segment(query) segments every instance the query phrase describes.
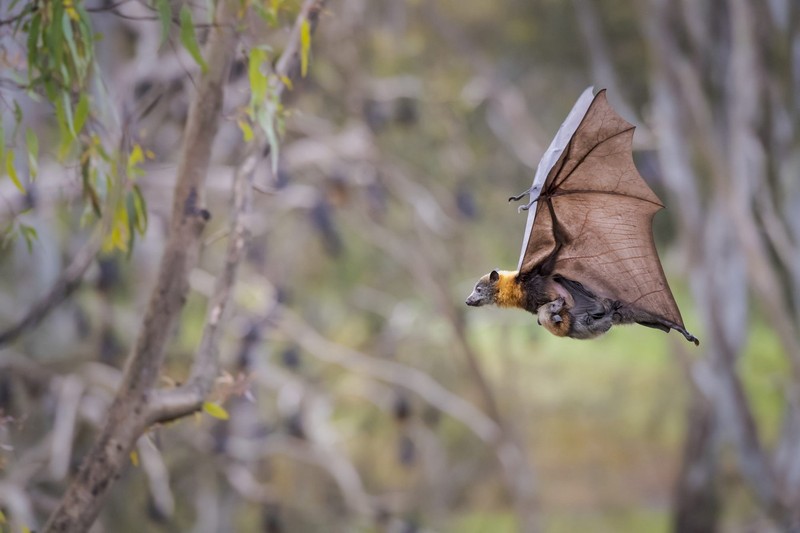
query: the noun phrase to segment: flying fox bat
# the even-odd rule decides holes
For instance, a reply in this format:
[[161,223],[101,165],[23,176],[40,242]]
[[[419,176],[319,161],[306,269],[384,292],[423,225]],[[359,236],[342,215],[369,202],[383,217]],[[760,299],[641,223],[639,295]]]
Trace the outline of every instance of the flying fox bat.
[[480,279],[465,303],[471,306],[493,304],[503,307],[519,307],[537,315],[539,324],[555,335],[583,339],[594,338],[608,331],[612,325],[636,323],[668,332],[673,328],[698,345],[699,340],[686,330],[659,261],[652,233],[652,217],[664,206],[640,176],[633,162],[631,147],[634,127],[619,116],[610,105],[603,89],[594,97],[591,86],[579,98],[539,164],[531,188],[510,201],[529,195],[530,201],[519,209],[529,211],[517,271],[493,271]]

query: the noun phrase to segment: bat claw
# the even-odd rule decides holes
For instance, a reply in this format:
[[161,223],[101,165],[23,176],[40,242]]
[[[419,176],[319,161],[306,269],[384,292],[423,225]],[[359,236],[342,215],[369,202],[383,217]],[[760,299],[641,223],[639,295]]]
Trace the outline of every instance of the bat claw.
[[678,330],[688,341],[693,343],[697,346],[699,346],[700,342],[695,336],[690,333],[684,328],[673,328]]
[[525,205],[519,206],[518,209],[518,213],[520,213],[524,211],[528,211],[536,202],[536,200],[534,200]]
[[539,187],[532,187],[518,195],[509,197],[507,202],[517,201],[521,200],[523,197],[532,193],[538,191]]

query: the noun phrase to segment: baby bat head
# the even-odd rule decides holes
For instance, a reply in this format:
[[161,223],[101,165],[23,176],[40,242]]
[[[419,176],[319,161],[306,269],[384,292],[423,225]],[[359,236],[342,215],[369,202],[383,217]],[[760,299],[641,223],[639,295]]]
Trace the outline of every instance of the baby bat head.
[[481,277],[475,286],[472,292],[466,300],[466,305],[477,307],[496,303],[498,290],[498,282],[500,278],[500,274],[497,270],[493,270],[492,272]]
[[568,336],[571,324],[571,318],[564,297],[560,297],[555,300],[542,305],[537,311],[537,319],[538,323],[546,328],[551,333],[557,336]]

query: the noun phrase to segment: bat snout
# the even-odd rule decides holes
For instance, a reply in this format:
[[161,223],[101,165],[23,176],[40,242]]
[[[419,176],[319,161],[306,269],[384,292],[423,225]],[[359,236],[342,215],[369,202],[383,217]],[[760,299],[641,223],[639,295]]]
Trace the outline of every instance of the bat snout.
[[478,307],[482,305],[482,300],[480,296],[474,290],[467,298],[465,302],[467,306]]

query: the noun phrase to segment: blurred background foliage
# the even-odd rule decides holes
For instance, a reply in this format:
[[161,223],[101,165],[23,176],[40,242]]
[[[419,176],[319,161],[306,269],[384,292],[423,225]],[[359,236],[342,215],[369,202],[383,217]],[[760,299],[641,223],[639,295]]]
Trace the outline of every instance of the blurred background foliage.
[[[704,244],[705,224],[693,235],[680,227],[686,212],[668,183],[661,140],[667,137],[653,96],[665,82],[657,24],[675,39],[674,61],[698,74],[721,143],[737,126],[723,114],[732,104],[724,71],[736,56],[736,10],[749,5],[760,69],[749,74],[766,86],[753,128],[763,142],[764,173],[752,178],[782,205],[775,212],[796,246],[799,226],[787,220],[800,195],[797,184],[800,47],[798,8],[792,1],[714,0],[702,8],[656,0],[506,0],[497,3],[474,0],[330,0],[313,37],[309,73],[284,94],[285,119],[276,173],[265,158],[257,173],[251,242],[221,353],[224,371],[214,395],[231,417],[223,422],[206,414],[153,429],[143,438],[96,527],[96,531],[514,531],[532,526],[519,513],[518,487],[498,462],[498,443],[478,435],[487,423],[521,449],[534,496],[528,500],[540,531],[668,531],[676,521],[676,500],[689,433],[698,361],[711,360],[717,335],[697,272],[706,265],[691,249]],[[99,142],[107,180],[91,175],[104,202],[126,202],[112,191],[125,190],[132,218],[140,215],[114,169],[131,163],[134,145],[147,154],[133,158],[148,225],[136,241],[101,250],[78,289],[43,321],[0,352],[0,507],[9,520],[35,528],[52,509],[102,419],[137,331],[163,244],[182,129],[198,68],[177,20],[163,43],[156,1],[76,2],[95,35],[94,81],[89,83],[91,135],[69,135],[54,109],[60,86],[36,99],[21,86],[19,36],[2,25],[2,113],[7,132],[19,103],[23,125],[38,135],[38,178],[23,172],[27,144],[17,139],[4,148],[16,154],[25,195],[7,178],[0,179],[2,224],[36,231],[30,246],[17,234],[0,251],[0,326],[12,325],[42,296],[102,222],[94,215],[79,154]],[[618,328],[591,343],[549,337],[532,316],[509,310],[465,308],[463,301],[480,274],[516,264],[525,219],[505,199],[528,187],[539,157],[582,89],[609,86],[609,100],[637,129],[633,154],[641,173],[669,207],[654,220],[658,250],[688,328],[704,343],[695,351],[676,335],[638,327]],[[223,259],[231,175],[244,145],[237,121],[249,97],[245,57],[256,44],[274,61],[300,4],[261,1],[278,16],[273,26],[254,18],[245,29],[213,155],[207,201],[212,217],[189,300],[171,344],[162,379],[167,387],[185,379],[202,331],[208,293]],[[741,271],[732,278],[746,295],[725,304],[745,315],[734,364],[765,454],[780,446],[793,389],[791,355],[774,328],[772,308],[746,294],[762,290]],[[712,490],[720,502],[716,522],[720,531],[779,531],[780,521],[741,473],[742,454],[721,423],[712,430]],[[699,199],[726,197],[709,156],[690,143],[688,160]],[[781,266],[779,245],[767,251],[792,320],[797,317],[798,274]],[[440,404],[439,386],[485,415],[472,425]],[[702,11],[710,49],[702,49],[690,21],[692,9]],[[202,44],[207,3],[188,2]],[[75,426],[65,453],[53,447],[64,424]],[[789,128],[788,141],[772,144],[771,132]],[[698,109],[679,97],[683,119]],[[83,98],[64,88],[76,109]],[[70,469],[54,467],[66,452]],[[183,3],[170,3],[177,19]]]

